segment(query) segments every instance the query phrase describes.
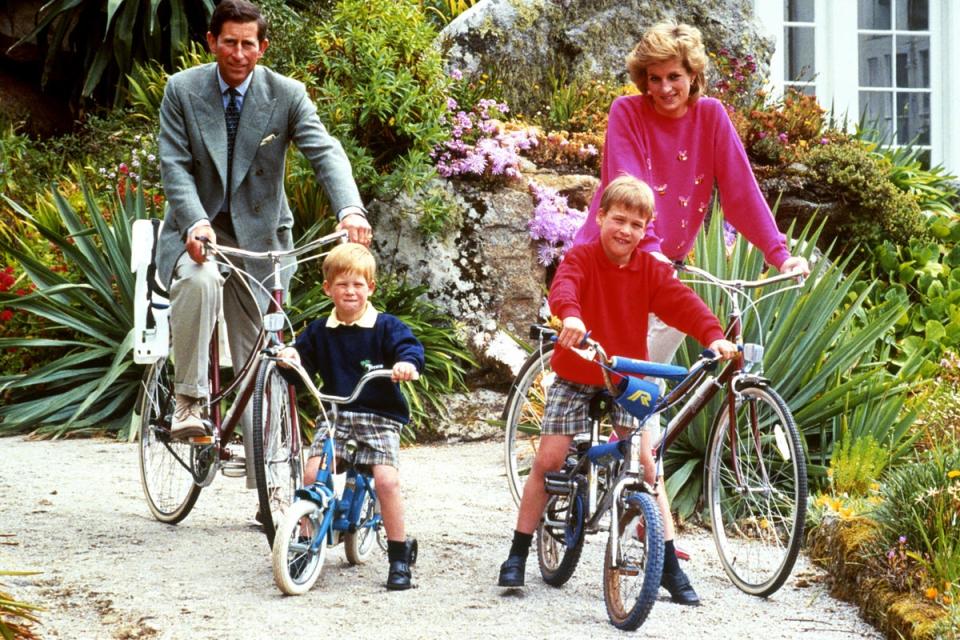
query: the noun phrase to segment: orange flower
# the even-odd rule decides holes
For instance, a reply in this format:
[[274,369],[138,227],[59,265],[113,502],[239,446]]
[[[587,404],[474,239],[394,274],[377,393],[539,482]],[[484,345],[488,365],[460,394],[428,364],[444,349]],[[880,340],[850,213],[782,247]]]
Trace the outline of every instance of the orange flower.
[[947,477],[950,479],[954,479],[955,478],[960,477],[960,470],[955,469],[953,470],[952,470],[947,473]]
[[925,590],[925,595],[928,599],[933,600],[938,596],[939,592],[935,587],[930,587]]

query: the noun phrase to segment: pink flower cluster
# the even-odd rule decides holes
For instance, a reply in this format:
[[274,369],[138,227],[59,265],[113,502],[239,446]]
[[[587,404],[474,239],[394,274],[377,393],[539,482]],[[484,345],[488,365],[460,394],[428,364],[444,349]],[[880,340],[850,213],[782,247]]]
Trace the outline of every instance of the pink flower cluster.
[[539,243],[537,250],[539,263],[547,266],[559,260],[572,246],[575,235],[586,219],[587,211],[570,208],[566,197],[553,188],[543,186],[532,180],[527,184],[535,202],[534,214],[528,224],[531,238]]
[[525,129],[506,131],[497,117],[501,117],[509,111],[508,105],[489,99],[481,99],[469,113],[460,109],[455,99],[449,97],[447,104],[452,124],[451,139],[435,148],[431,153],[436,163],[438,173],[443,177],[464,176],[519,178],[520,151],[529,149],[537,144],[536,137]]

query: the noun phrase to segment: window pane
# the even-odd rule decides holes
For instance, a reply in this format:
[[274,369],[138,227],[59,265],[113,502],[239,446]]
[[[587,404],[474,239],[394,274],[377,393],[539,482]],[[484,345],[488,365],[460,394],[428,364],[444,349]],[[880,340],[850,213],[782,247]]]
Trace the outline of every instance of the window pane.
[[928,0],[898,0],[896,27],[899,30],[927,30],[929,27],[929,5]]
[[897,144],[911,144],[930,145],[930,93],[897,93]]
[[929,58],[930,40],[928,36],[898,36],[896,40],[897,46],[897,57],[896,86],[900,87],[921,88],[930,88]]
[[815,17],[814,6],[814,0],[784,0],[784,13],[786,21],[793,22],[814,22]]
[[814,29],[810,27],[787,27],[785,31],[785,76],[787,81],[812,81],[815,76],[815,52]]
[[892,24],[891,17],[891,0],[859,0],[858,15],[858,27],[861,29],[879,29],[886,30],[890,29]]
[[891,87],[893,78],[891,66],[892,44],[892,36],[866,35],[859,35],[859,86],[880,87]]
[[860,103],[861,119],[867,132],[867,138],[878,139],[888,142],[892,140],[893,129],[892,114],[892,92],[870,92],[860,91]]

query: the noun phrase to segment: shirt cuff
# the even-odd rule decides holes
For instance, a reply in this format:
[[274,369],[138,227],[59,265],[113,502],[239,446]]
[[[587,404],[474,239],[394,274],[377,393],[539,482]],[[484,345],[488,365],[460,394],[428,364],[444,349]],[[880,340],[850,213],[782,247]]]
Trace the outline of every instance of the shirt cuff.
[[358,206],[352,206],[343,207],[337,214],[337,221],[340,222],[346,217],[354,214],[359,215],[364,218],[366,218],[366,213],[364,209]]

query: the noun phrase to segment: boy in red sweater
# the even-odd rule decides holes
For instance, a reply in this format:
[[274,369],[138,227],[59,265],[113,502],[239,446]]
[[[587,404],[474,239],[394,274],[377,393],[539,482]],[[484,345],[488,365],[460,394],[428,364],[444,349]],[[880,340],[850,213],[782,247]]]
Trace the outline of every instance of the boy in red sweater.
[[[589,401],[604,388],[599,367],[569,350],[581,343],[589,327],[591,334],[609,353],[647,360],[647,321],[651,311],[670,325],[693,337],[727,360],[737,354],[737,346],[726,340],[718,319],[692,290],[675,278],[672,267],[637,249],[654,214],[654,195],[643,181],[626,175],[612,181],[602,195],[597,219],[600,229],[598,240],[573,247],[566,255],[553,280],[548,299],[551,312],[563,321],[550,365],[558,376],[548,391],[538,452],[524,489],[510,553],[500,569],[499,586],[523,587],[526,561],[533,536],[547,502],[544,474],[561,468],[574,435],[587,429]],[[663,585],[671,591],[693,587],[677,563],[672,540],[666,541],[672,553],[665,553]],[[619,436],[626,437],[637,421],[625,409],[614,403],[612,419]],[[654,482],[651,434],[643,432],[642,461],[648,482]],[[671,517],[664,490],[657,495],[664,519]]]

